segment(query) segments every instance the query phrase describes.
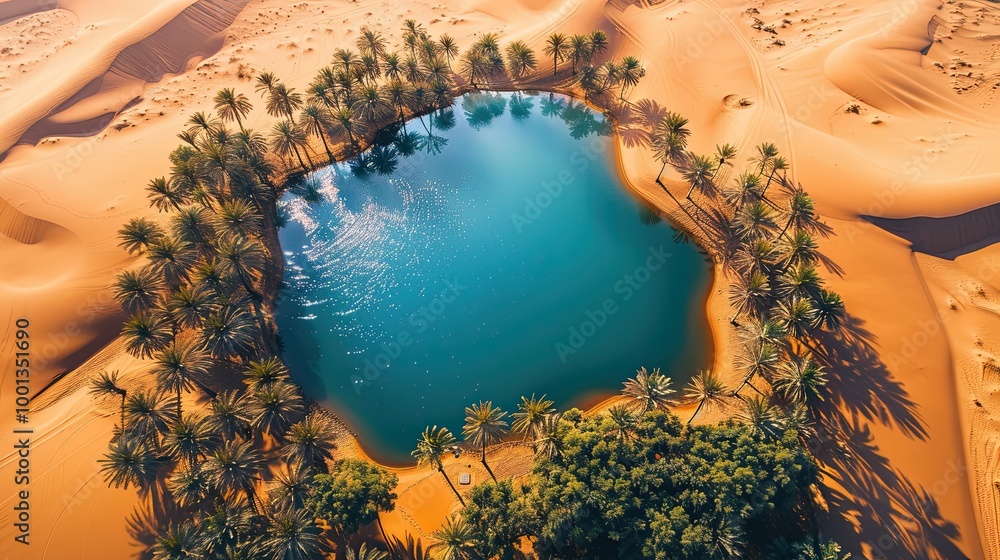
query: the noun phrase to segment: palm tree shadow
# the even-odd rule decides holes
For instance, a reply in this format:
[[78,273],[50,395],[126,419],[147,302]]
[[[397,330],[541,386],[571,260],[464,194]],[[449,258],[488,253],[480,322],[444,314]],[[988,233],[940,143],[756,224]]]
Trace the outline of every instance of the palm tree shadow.
[[[828,375],[830,388],[826,400],[817,407],[820,440],[813,450],[825,476],[835,484],[824,484],[821,490],[829,507],[825,525],[842,534],[857,534],[856,544],[867,543],[872,549],[873,557],[912,560],[931,558],[950,559],[966,558],[957,545],[961,531],[955,523],[943,518],[935,495],[906,478],[877,447],[871,429],[871,422],[878,422],[912,439],[925,441],[928,436],[925,425],[906,389],[892,374],[875,349],[879,339],[856,316],[848,315],[838,331],[819,334],[819,342],[829,362]],[[863,550],[856,550],[859,558]]]
[[[832,467],[823,471],[837,484],[824,484],[821,490],[828,505],[826,526],[841,534],[857,533],[856,543],[867,543],[873,550],[873,557],[906,560],[917,560],[929,558],[952,559],[967,558],[956,545],[960,537],[958,525],[942,518],[936,497],[926,490],[915,485],[894,468],[874,444],[869,425],[855,416],[850,419],[843,417],[829,418],[824,428],[827,434],[838,434],[835,443],[822,445],[815,454],[822,465]],[[857,556],[861,557],[862,550],[856,550]]]
[[134,507],[132,512],[126,520],[126,529],[133,542],[143,549],[135,555],[140,560],[152,560],[153,556],[152,550],[156,542],[157,537],[165,532],[169,525],[176,522],[179,513],[170,496],[162,477],[158,477],[153,487],[139,492],[139,504]]
[[899,430],[909,438],[923,440],[927,437],[926,426],[903,384],[895,379],[875,348],[876,338],[864,328],[862,320],[849,314],[843,322],[842,328],[834,332],[822,332],[817,337],[830,366],[827,371],[830,386],[834,388],[828,400],[818,411],[821,420],[829,420],[845,411]]
[[647,147],[651,144],[651,128],[647,126],[645,119],[631,106],[627,104],[616,104],[608,111],[616,126],[616,131],[624,146],[628,148]]

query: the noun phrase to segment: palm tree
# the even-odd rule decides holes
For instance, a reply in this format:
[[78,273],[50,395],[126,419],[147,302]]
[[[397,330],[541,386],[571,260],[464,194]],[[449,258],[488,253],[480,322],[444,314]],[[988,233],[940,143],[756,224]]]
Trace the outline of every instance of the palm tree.
[[348,107],[343,107],[334,112],[333,117],[333,122],[335,129],[339,129],[343,135],[345,135],[351,144],[357,149],[358,145],[355,134],[361,132],[361,125],[356,120],[353,112]]
[[346,560],[389,560],[390,556],[384,551],[379,550],[375,548],[368,548],[366,543],[362,543],[356,550],[352,548],[347,548]]
[[752,436],[770,439],[776,436],[780,428],[775,409],[764,396],[755,395],[751,397],[743,399],[743,405],[735,417],[737,421],[748,426]]
[[192,114],[188,120],[189,128],[187,132],[196,138],[203,133],[207,135],[211,136],[215,130],[221,126],[219,121],[202,111],[199,111]]
[[339,48],[334,51],[333,59],[336,64],[339,64],[344,72],[349,74],[353,69],[360,65],[361,60],[355,52],[350,49]]
[[530,436],[534,439],[537,436],[539,427],[546,416],[556,411],[553,407],[554,401],[546,399],[546,394],[537,399],[533,393],[530,399],[523,396],[521,398],[521,402],[518,406],[519,411],[512,414],[513,422],[511,426],[513,432],[524,434],[524,441]]
[[116,488],[128,489],[130,484],[142,488],[146,488],[156,480],[156,461],[147,444],[140,438],[123,437],[109,445],[109,452],[97,462],[102,464],[101,471],[107,483]]
[[251,434],[250,413],[246,404],[236,391],[222,391],[212,400],[209,406],[209,414],[206,420],[207,425],[212,432],[218,434],[223,440],[228,441],[239,438],[248,438]]
[[681,171],[682,176],[689,183],[690,187],[686,195],[686,199],[690,201],[692,193],[696,190],[706,196],[713,196],[715,193],[715,186],[712,180],[716,170],[716,165],[711,157],[692,153],[688,153]]
[[444,55],[450,68],[451,68],[452,60],[458,57],[459,53],[459,49],[455,40],[449,34],[443,34],[438,38],[438,43],[441,49],[441,54]]
[[794,296],[813,299],[814,300],[818,298],[823,285],[822,279],[812,264],[801,263],[788,268],[778,279],[778,293],[780,297],[790,297]]
[[160,293],[164,287],[162,282],[149,268],[142,268],[135,271],[126,271],[119,274],[117,278],[113,297],[126,312],[150,311],[157,306]]
[[303,170],[308,170],[299,148],[304,148],[307,141],[306,133],[301,128],[296,126],[290,121],[285,120],[275,124],[272,130],[271,139],[270,143],[272,148],[279,157],[288,158],[294,154]]
[[620,441],[624,441],[631,438],[635,430],[638,420],[633,408],[625,404],[618,404],[608,408],[608,415],[615,427],[615,433]]
[[557,73],[558,63],[564,60],[569,51],[569,45],[566,36],[561,33],[553,33],[548,37],[544,51],[546,55],[552,57],[553,61],[553,76]]
[[279,382],[288,380],[289,376],[288,368],[283,364],[279,358],[272,356],[261,360],[251,361],[243,372],[244,377],[243,381],[251,391],[267,387]]
[[767,141],[756,146],[757,154],[749,159],[749,161],[758,164],[757,175],[762,174],[779,152],[777,146]]
[[744,172],[734,180],[735,186],[726,188],[723,193],[725,202],[731,206],[739,208],[761,200],[761,195],[760,176],[754,173]]
[[569,428],[561,422],[561,416],[558,412],[545,415],[542,419],[537,429],[535,439],[532,444],[534,448],[535,454],[551,459],[562,454],[565,434]]
[[813,298],[813,304],[815,311],[814,327],[823,329],[829,331],[834,331],[840,328],[846,316],[846,313],[843,301],[839,294],[821,288],[817,297]]
[[301,94],[295,92],[294,88],[288,88],[283,84],[279,83],[269,91],[265,108],[267,113],[274,117],[287,119],[295,124],[294,114],[301,108],[303,102]]
[[790,403],[799,403],[809,406],[813,406],[824,399],[822,391],[827,381],[826,374],[822,367],[809,354],[801,355],[793,353],[788,359],[779,366],[772,385],[775,391]]
[[216,447],[220,440],[217,434],[211,430],[210,424],[204,418],[188,413],[171,425],[163,440],[163,449],[165,453],[178,462],[185,461],[190,468],[194,469],[198,461]]
[[730,394],[726,389],[721,379],[711,370],[700,370],[696,376],[692,379],[684,394],[690,399],[699,403],[697,407],[687,423],[690,424],[706,404],[709,409],[714,405],[722,403]]
[[172,293],[167,303],[167,309],[170,315],[180,328],[188,328],[193,329],[201,327],[205,318],[218,309],[218,305],[203,285],[199,284],[193,286],[185,284]]
[[609,45],[609,41],[606,33],[602,30],[596,30],[590,34],[590,44],[593,55],[598,55],[605,51]]
[[818,216],[815,214],[814,203],[812,199],[800,186],[793,190],[786,213],[788,218],[785,225],[778,236],[782,236],[792,227],[794,232],[803,231],[810,233],[814,233],[822,231]]
[[364,122],[375,125],[379,124],[393,114],[393,107],[385,98],[381,90],[375,85],[364,87],[358,96],[352,107],[352,109],[358,117]]
[[132,218],[129,222],[118,231],[118,236],[121,240],[118,247],[121,247],[131,254],[143,254],[152,243],[164,237],[163,231],[157,224],[146,218]]
[[466,416],[463,431],[463,436],[466,440],[470,440],[481,448],[481,461],[495,481],[495,477],[490,470],[486,460],[486,446],[500,442],[507,433],[507,422],[503,419],[507,414],[498,407],[494,407],[491,401],[482,401],[465,409]]
[[171,218],[172,233],[180,242],[201,248],[203,253],[209,252],[216,233],[212,218],[212,214],[204,208],[193,206],[182,209]]
[[768,239],[762,237],[751,240],[742,240],[731,257],[729,263],[740,276],[746,277],[752,273],[757,272],[769,278],[775,274],[780,256],[773,243]]
[[115,396],[119,397],[121,401],[120,407],[121,421],[120,423],[123,427],[125,423],[124,417],[125,411],[124,412],[125,401],[128,395],[127,391],[118,383],[118,371],[113,371],[109,373],[105,371],[98,373],[98,377],[90,382],[89,393],[98,397],[109,396]]
[[302,111],[300,118],[306,133],[320,138],[330,161],[334,161],[334,156],[329,146],[326,135],[330,125],[328,113],[317,105],[310,103]]
[[171,286],[176,286],[189,278],[189,273],[197,261],[197,255],[191,245],[174,237],[162,236],[151,243],[147,248],[147,255],[149,259],[149,266],[154,273],[161,275],[166,283]]
[[510,43],[506,48],[507,64],[511,78],[515,80],[519,80],[525,77],[537,67],[537,61],[534,52],[525,42],[518,40]]
[[173,338],[169,322],[162,314],[145,311],[139,311],[130,316],[123,326],[121,333],[128,353],[139,358],[147,358],[167,347]]
[[261,387],[249,394],[249,412],[251,416],[251,424],[255,429],[272,437],[281,437],[292,423],[294,417],[303,415],[305,411],[303,400],[296,386],[289,382],[281,381],[265,387]]
[[490,71],[489,58],[480,52],[473,50],[469,50],[464,53],[461,59],[460,70],[467,78],[472,87],[478,89],[476,81],[484,82],[488,81]]
[[762,197],[766,197],[766,191],[778,171],[786,172],[789,167],[788,161],[784,157],[775,157],[771,160],[770,171],[768,175],[768,179],[762,191]]
[[262,95],[269,94],[281,81],[271,72],[264,71],[260,73],[257,78],[256,81],[255,91]]
[[221,359],[231,359],[238,356],[245,362],[253,351],[255,334],[251,317],[241,305],[226,305],[206,318],[203,325],[200,338],[201,342],[214,358]]
[[[737,149],[728,143],[725,143],[720,145],[716,145],[716,151],[715,156],[718,161],[718,165],[716,168],[715,173],[717,174],[724,164],[732,166],[731,160],[737,155]],[[713,174],[713,181],[715,177]]]
[[448,428],[434,426],[426,428],[421,435],[416,447],[410,454],[417,459],[418,465],[429,465],[441,473],[444,477],[463,507],[466,505],[463,499],[451,481],[444,469],[441,457],[456,445],[457,440]]
[[793,296],[788,299],[779,300],[773,316],[781,322],[791,336],[808,347],[816,353],[814,348],[809,345],[806,339],[811,333],[815,325],[817,313],[811,302],[806,298]]
[[474,529],[459,515],[452,515],[447,518],[442,526],[431,534],[435,542],[428,548],[428,552],[440,560],[467,560],[475,551]]
[[168,211],[172,209],[177,210],[185,203],[187,198],[184,191],[178,187],[177,183],[164,177],[159,177],[151,180],[147,186],[147,197],[150,201],[150,206],[156,208],[161,212]]
[[179,419],[175,411],[176,406],[173,398],[165,398],[161,393],[150,391],[138,391],[129,395],[125,402],[124,408],[125,414],[124,433],[133,435],[149,443],[156,449],[159,445],[161,436],[165,435],[170,429],[171,425]]
[[787,268],[801,264],[814,264],[819,258],[818,251],[818,245],[809,232],[800,230],[789,236],[785,236],[780,239],[779,246],[779,253],[781,256],[782,264]]
[[322,549],[322,542],[319,529],[315,524],[314,519],[305,511],[300,510],[295,512],[287,511],[277,513],[270,518],[270,524],[267,536],[262,543],[262,555],[272,560],[311,560],[319,557]]
[[220,264],[223,274],[240,280],[249,295],[258,295],[253,283],[264,266],[265,256],[264,251],[259,241],[241,236],[237,236],[227,239],[221,239],[218,244],[218,249]]
[[189,520],[176,525],[171,523],[162,535],[157,536],[152,551],[152,560],[197,560],[202,558],[198,550],[200,540],[199,529]]
[[359,37],[355,40],[355,46],[363,53],[375,56],[381,56],[385,55],[387,42],[379,31],[373,31],[367,26],[362,26]]
[[634,88],[638,83],[641,78],[645,76],[645,70],[637,57],[630,55],[623,58],[619,66],[619,77],[621,85],[620,94],[620,98],[624,101],[626,91],[630,88]]
[[768,382],[772,381],[777,370],[780,354],[775,345],[768,343],[763,343],[756,345],[752,345],[737,356],[736,365],[744,374],[743,380],[734,393],[738,395],[744,386],[748,385],[758,393],[761,392],[750,382],[755,376],[764,378]]
[[760,200],[753,200],[747,204],[739,207],[733,220],[733,225],[739,238],[747,243],[764,238],[771,238],[777,227],[771,207]]
[[405,129],[405,113],[404,109],[412,105],[415,99],[413,87],[405,83],[398,79],[394,79],[384,86],[382,91],[385,98],[396,110],[399,121],[403,123],[404,131]]
[[306,500],[309,493],[313,475],[312,470],[295,463],[289,463],[286,469],[279,471],[276,475],[268,493],[272,509],[276,511],[298,511],[304,509]]
[[568,55],[571,60],[573,73],[576,74],[579,63],[589,62],[593,55],[591,36],[578,34],[573,36],[569,39],[568,48]]
[[670,395],[676,392],[670,388],[671,379],[660,372],[659,368],[655,368],[652,372],[648,372],[645,367],[640,367],[635,378],[630,378],[623,383],[624,387],[622,393],[634,400],[640,415],[657,408],[664,408],[671,403]]
[[687,127],[689,120],[674,112],[668,112],[655,126],[651,136],[652,140],[651,144],[654,151],[663,164],[657,178],[658,183],[663,170],[668,163],[680,162],[685,154],[685,150],[690,131]]
[[215,222],[221,233],[227,236],[250,238],[261,233],[262,220],[253,207],[248,202],[241,200],[223,202],[216,211]]
[[747,315],[757,318],[763,317],[770,308],[772,299],[771,294],[771,285],[768,277],[759,271],[755,270],[746,275],[740,276],[735,283],[730,286],[729,295],[730,302],[735,308],[735,314],[733,320],[742,315]]
[[208,356],[201,350],[189,344],[181,344],[175,343],[160,352],[156,357],[153,371],[157,385],[162,391],[175,391],[177,404],[177,416],[180,417],[182,413],[181,405],[182,391],[187,391],[194,387],[202,388],[211,398],[215,393],[209,389],[205,385],[212,362]]
[[314,414],[310,414],[303,420],[292,425],[284,435],[286,443],[280,452],[289,465],[300,465],[305,468],[310,469],[315,466],[324,467],[327,461],[331,461],[333,457],[333,451],[336,447],[332,427],[320,417]]
[[266,465],[265,460],[255,448],[248,441],[226,441],[207,458],[204,467],[209,478],[217,490],[224,496],[232,496],[242,493],[247,499],[251,507],[257,512],[257,504],[255,484]]
[[166,481],[167,489],[174,500],[181,508],[185,508],[201,504],[210,493],[211,489],[208,477],[199,466],[189,466],[185,468],[175,470]]
[[224,121],[236,121],[240,130],[245,132],[245,130],[242,119],[246,118],[252,109],[252,105],[247,97],[241,93],[237,93],[231,88],[224,88],[217,93],[214,99],[215,104],[215,108],[220,118]]
[[209,513],[203,519],[204,529],[202,547],[203,552],[207,558],[249,559],[255,556],[249,552],[241,556],[229,554],[235,550],[239,551],[240,543],[256,544],[253,539],[256,527],[255,519],[248,508],[244,505],[232,502],[221,501],[216,503]]

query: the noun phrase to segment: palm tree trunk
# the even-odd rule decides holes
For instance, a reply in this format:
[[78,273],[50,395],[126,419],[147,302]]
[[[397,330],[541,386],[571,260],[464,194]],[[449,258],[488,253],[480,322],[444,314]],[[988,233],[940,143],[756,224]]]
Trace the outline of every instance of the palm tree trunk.
[[483,464],[489,475],[490,475],[494,482],[497,482],[497,479],[495,475],[492,471],[487,462],[486,457],[486,446],[484,441],[482,448],[482,455],[481,460]]
[[321,126],[319,130],[319,134],[323,144],[325,150],[329,157],[330,163],[333,163],[334,159],[332,152],[329,147],[325,134]]
[[309,150],[307,145],[303,145],[303,152],[306,158],[306,159],[309,163],[310,168],[315,169],[315,165],[310,156],[309,155]]
[[446,481],[451,488],[463,507],[467,505],[464,500],[453,484],[448,476],[442,467],[440,471],[446,480]]
[[241,116],[240,118],[239,112],[234,110],[234,115],[237,121],[238,125],[239,128],[241,132],[245,133],[246,131],[242,123]]
[[293,144],[293,149],[298,160],[303,169],[304,170],[308,171],[308,169],[303,160],[299,152],[298,148],[294,145]]
[[696,219],[665,186],[658,178],[656,181],[661,187],[687,216],[691,219],[694,224],[699,227],[705,235],[707,239],[711,239],[710,234],[705,229]]
[[177,416],[179,420],[182,416],[181,393],[181,386],[179,383],[177,386]]
[[705,403],[705,399],[701,399],[698,406],[692,415],[687,422],[687,425],[690,425],[691,423],[700,411]]

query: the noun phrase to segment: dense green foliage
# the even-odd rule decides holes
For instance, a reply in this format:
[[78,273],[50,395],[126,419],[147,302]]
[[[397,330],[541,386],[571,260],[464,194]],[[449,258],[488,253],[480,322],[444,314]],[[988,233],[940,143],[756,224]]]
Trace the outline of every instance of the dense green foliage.
[[622,438],[609,414],[566,421],[561,454],[549,459],[540,459],[520,490],[508,482],[488,483],[475,488],[463,517],[472,528],[475,552],[486,558],[510,557],[510,551],[521,537],[529,537],[540,558],[654,558],[661,559],[762,558],[782,536],[788,543],[805,539],[809,525],[808,487],[816,481],[816,467],[791,430],[772,440],[754,436],[745,426],[733,423],[685,428],[673,414],[658,410],[642,415],[630,437]]
[[308,495],[305,501],[306,508],[317,518],[324,520],[340,534],[344,536],[352,535],[360,528],[376,520],[380,512],[388,512],[393,510],[396,497],[394,490],[398,482],[397,476],[369,462],[357,459],[345,459],[337,463],[332,473],[316,475],[309,486]]

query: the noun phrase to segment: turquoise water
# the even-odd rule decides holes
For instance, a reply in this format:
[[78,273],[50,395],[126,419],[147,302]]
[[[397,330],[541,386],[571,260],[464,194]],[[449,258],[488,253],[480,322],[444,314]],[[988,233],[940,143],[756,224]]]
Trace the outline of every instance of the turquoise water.
[[488,398],[510,412],[523,395],[547,393],[561,410],[614,391],[641,366],[662,368],[681,387],[697,368],[710,364],[708,330],[702,318],[710,267],[691,245],[674,244],[670,227],[634,198],[620,181],[615,168],[611,130],[599,114],[564,96],[478,93],[462,97],[451,109],[408,122],[405,132],[384,133],[379,145],[358,161],[321,169],[281,202],[289,223],[279,233],[288,268],[277,315],[286,360],[307,394],[346,417],[371,455],[392,463],[405,463],[424,426],[444,425],[460,436],[465,406]]

